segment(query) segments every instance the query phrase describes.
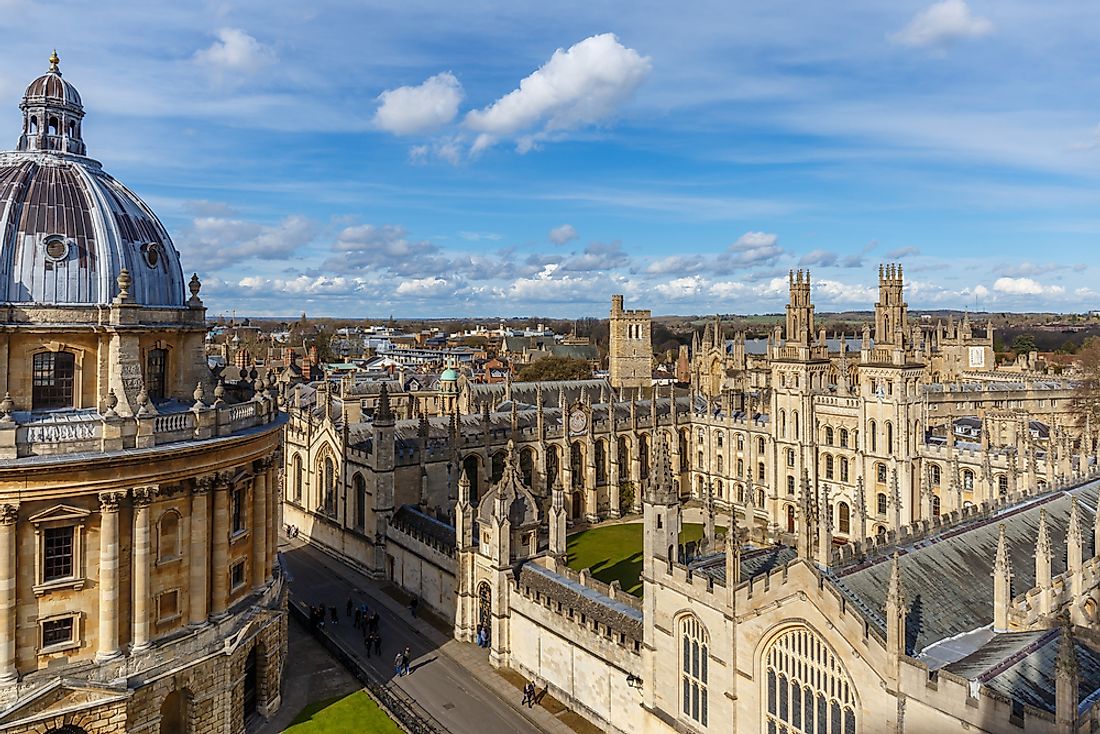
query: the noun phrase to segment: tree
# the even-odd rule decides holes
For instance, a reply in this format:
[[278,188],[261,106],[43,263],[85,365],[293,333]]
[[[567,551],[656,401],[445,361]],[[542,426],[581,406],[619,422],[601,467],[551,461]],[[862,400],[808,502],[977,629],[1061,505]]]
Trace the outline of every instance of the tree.
[[1017,335],[1014,340],[1011,348],[1014,353],[1019,354],[1026,354],[1037,350],[1035,339],[1033,335],[1028,333]]
[[591,368],[587,360],[569,357],[548,356],[538,360],[525,367],[518,373],[517,380],[524,381],[571,380],[589,379],[592,375]]

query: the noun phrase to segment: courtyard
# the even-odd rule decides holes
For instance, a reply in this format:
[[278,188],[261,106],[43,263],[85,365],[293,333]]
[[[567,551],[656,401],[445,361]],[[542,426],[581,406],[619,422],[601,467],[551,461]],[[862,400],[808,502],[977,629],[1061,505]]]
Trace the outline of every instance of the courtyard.
[[[594,527],[569,536],[567,544],[567,565],[576,570],[588,569],[593,577],[605,584],[617,580],[624,591],[640,597],[642,593],[641,575],[643,560],[644,525],[640,521]],[[701,540],[704,526],[699,523],[683,523],[680,536],[680,545]],[[720,527],[715,530],[720,534],[724,532],[724,528]]]

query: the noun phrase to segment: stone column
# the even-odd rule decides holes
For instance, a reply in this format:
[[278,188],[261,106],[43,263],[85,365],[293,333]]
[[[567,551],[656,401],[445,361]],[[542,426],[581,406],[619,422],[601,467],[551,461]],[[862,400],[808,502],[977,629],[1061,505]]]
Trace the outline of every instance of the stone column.
[[264,587],[267,575],[267,531],[268,519],[267,514],[268,474],[268,460],[262,460],[253,482],[252,543],[252,584],[254,589],[258,591]]
[[96,662],[101,663],[116,658],[121,654],[119,648],[118,617],[119,536],[118,517],[119,503],[124,496],[122,492],[107,491],[99,494],[101,510],[100,515],[100,546],[99,569],[98,649],[96,655]]
[[213,619],[218,620],[225,617],[228,605],[229,581],[228,557],[229,511],[228,503],[229,483],[223,479],[216,482],[213,488],[212,569],[213,576],[211,585],[212,589],[211,614]]
[[0,508],[0,685],[16,682],[18,676],[16,664],[16,584],[17,578],[16,549],[18,506],[13,504],[2,504]]
[[280,499],[280,465],[277,461],[272,463],[267,473],[268,479],[267,483],[268,489],[266,527],[265,573],[270,577],[274,569],[277,551],[278,536],[281,523],[279,519]]
[[155,496],[156,487],[142,487],[133,489],[134,521],[132,547],[133,568],[132,647],[132,652],[141,652],[149,647],[150,629],[150,576],[151,570],[150,505]]
[[213,477],[200,477],[192,489],[190,520],[189,596],[189,624],[194,627],[201,626],[207,623],[209,594],[208,587],[209,547],[208,528],[208,496],[213,484]]

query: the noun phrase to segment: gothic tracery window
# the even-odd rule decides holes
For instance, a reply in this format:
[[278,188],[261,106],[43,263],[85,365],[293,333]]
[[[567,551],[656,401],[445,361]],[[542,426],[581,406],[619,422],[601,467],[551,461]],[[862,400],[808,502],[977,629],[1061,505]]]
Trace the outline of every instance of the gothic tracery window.
[[841,662],[823,639],[807,627],[796,627],[780,634],[770,645],[765,656],[766,675],[763,717],[766,731],[770,734],[781,732],[788,734],[855,734],[857,705],[850,681]]
[[688,615],[680,620],[680,633],[682,662],[681,666],[682,698],[682,714],[705,727],[708,721],[708,710],[707,691],[709,638],[706,630],[696,617]]

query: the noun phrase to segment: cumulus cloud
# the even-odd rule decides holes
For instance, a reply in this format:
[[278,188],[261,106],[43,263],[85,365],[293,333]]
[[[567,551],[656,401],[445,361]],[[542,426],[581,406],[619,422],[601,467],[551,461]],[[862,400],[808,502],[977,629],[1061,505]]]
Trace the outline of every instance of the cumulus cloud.
[[645,269],[646,274],[688,274],[704,271],[707,267],[707,262],[703,257],[696,255],[687,255],[683,256],[670,256],[652,261]]
[[382,92],[378,97],[380,104],[374,115],[373,122],[376,128],[398,135],[411,135],[428,133],[440,129],[456,117],[463,94],[463,89],[457,78],[450,72],[444,72],[429,78],[418,86],[404,86]]
[[1036,263],[1028,261],[1024,261],[1016,264],[1007,263],[1000,266],[996,271],[1003,275],[1008,277],[1037,276],[1071,268],[1069,264],[1061,264],[1052,262],[1042,263]]
[[1060,286],[1045,286],[1032,278],[1022,277],[1000,277],[993,283],[993,291],[1008,295],[1026,296],[1045,295],[1058,295],[1064,293],[1064,288]]
[[316,237],[317,227],[313,221],[301,215],[290,215],[274,226],[270,226],[244,220],[217,216],[201,216],[194,219],[189,227],[183,230],[179,239],[181,252],[206,268],[217,268],[251,258],[281,258],[289,256]]
[[569,224],[564,224],[550,230],[548,237],[552,243],[559,245],[563,245],[578,238],[578,234],[575,228]]
[[912,246],[905,246],[907,247],[896,248],[886,253],[885,254],[888,259],[900,259],[911,256],[919,255],[921,251],[918,247]]
[[420,298],[427,298],[450,294],[452,290],[451,284],[445,279],[438,277],[426,277],[402,281],[396,288],[394,292],[396,296],[408,296]]
[[837,265],[839,258],[837,254],[823,249],[815,249],[802,256],[799,260],[799,266],[807,266],[830,267]]
[[342,276],[310,276],[302,274],[296,277],[286,279],[249,276],[240,279],[237,284],[242,289],[258,291],[265,293],[276,293],[305,296],[320,295],[350,295],[360,290],[364,284],[361,280]]
[[726,251],[719,256],[718,261],[719,266],[726,269],[745,268],[770,265],[785,253],[778,245],[778,235],[768,233],[751,231],[744,234],[728,247]]
[[196,62],[209,68],[220,74],[231,72],[238,73],[255,71],[274,62],[276,58],[275,51],[243,30],[234,28],[221,28],[216,33],[217,39],[208,47],[197,51],[194,56]]
[[563,271],[586,272],[608,270],[625,266],[629,261],[629,256],[623,251],[621,242],[616,241],[611,243],[604,243],[594,242],[585,247],[581,253],[568,258],[562,262],[560,267]]
[[942,0],[917,13],[903,29],[891,37],[895,42],[909,47],[942,47],[963,39],[981,37],[992,33],[994,27],[990,20],[974,15],[964,0]]
[[589,37],[565,50],[559,48],[546,63],[520,82],[520,86],[484,108],[470,111],[465,118],[465,126],[477,135],[471,151],[475,154],[491,146],[500,139],[515,137],[518,152],[526,152],[547,136],[600,122],[612,116],[628,100],[650,71],[650,59],[621,44],[613,34],[607,33]]

